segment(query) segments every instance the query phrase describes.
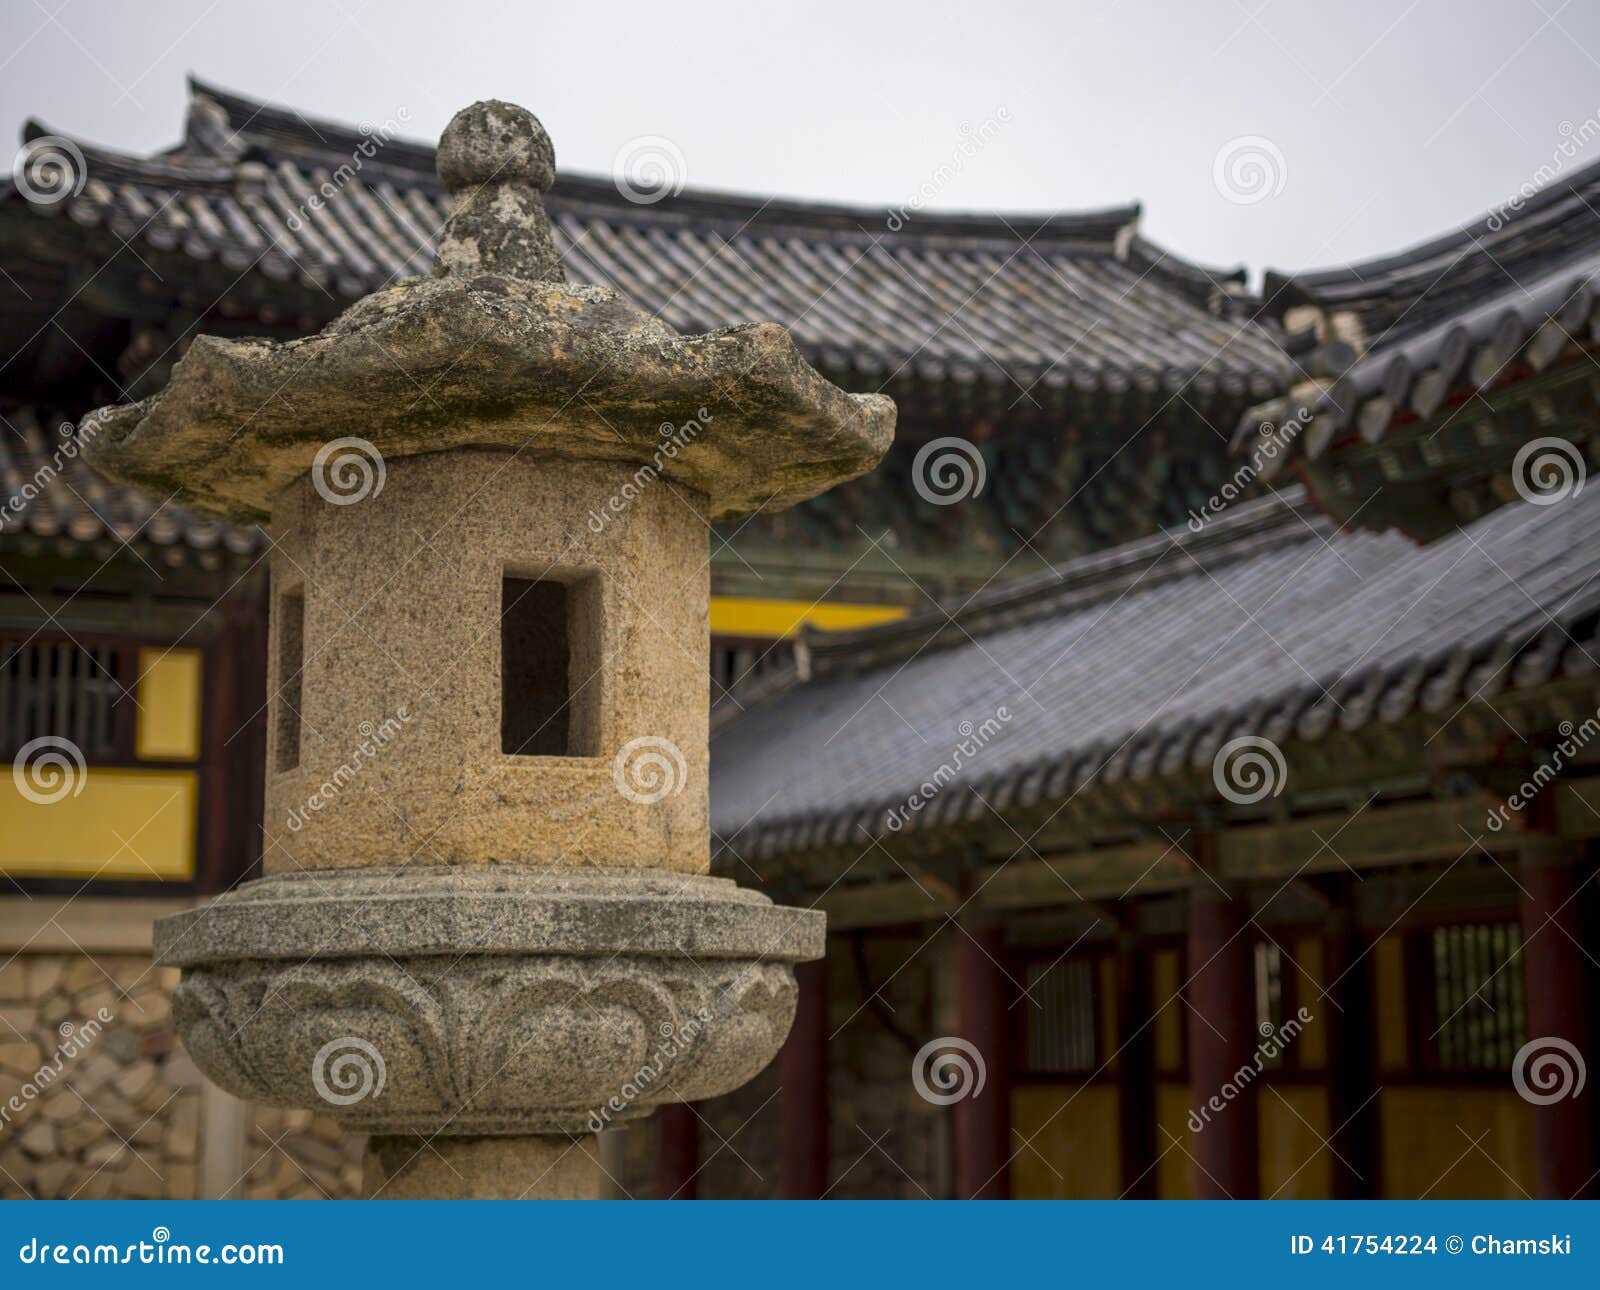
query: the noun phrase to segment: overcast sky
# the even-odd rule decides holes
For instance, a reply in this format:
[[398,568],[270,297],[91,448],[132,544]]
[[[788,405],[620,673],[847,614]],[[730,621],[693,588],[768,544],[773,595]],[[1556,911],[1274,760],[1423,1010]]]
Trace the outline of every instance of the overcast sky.
[[1069,210],[1140,200],[1146,234],[1183,255],[1211,263],[1288,268],[1319,267],[1397,249],[1503,203],[1544,164],[1572,169],[1600,158],[1600,6],[1589,0],[1076,0],[957,4],[814,0],[803,3],[481,3],[476,0],[324,0],[271,3],[7,0],[0,14],[0,124],[15,138],[26,116],[92,142],[139,153],[174,143],[181,133],[186,73],[314,115],[375,124],[404,120],[403,133],[432,140],[455,110],[480,97],[510,98],[534,110],[550,130],[562,168],[604,174],[641,136],[694,186],[932,209]]

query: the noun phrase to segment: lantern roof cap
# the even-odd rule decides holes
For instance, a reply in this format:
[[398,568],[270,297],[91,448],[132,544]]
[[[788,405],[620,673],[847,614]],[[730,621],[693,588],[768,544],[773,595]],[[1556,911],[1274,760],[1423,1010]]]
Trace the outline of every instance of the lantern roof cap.
[[892,440],[896,408],[886,396],[847,394],[811,368],[783,325],[759,322],[685,336],[609,288],[566,283],[540,197],[554,179],[554,152],[535,116],[511,104],[486,100],[457,113],[441,137],[437,167],[453,202],[431,276],[404,279],[359,300],[315,336],[287,341],[198,335],[160,394],[93,414],[84,428],[87,455],[101,471],[228,519],[267,519],[276,494],[312,469],[323,446],[338,435],[359,435],[385,457],[474,448],[636,464],[704,496],[709,517],[724,519],[791,505],[876,466]]

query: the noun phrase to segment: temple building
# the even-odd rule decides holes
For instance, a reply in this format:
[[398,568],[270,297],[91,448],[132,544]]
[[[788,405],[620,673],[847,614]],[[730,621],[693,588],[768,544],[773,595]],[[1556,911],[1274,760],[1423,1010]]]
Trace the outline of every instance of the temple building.
[[[801,1006],[784,1056],[742,1091],[614,1134],[608,1164],[618,1194],[676,1196],[1494,1196],[1590,1194],[1599,1160],[1588,1091],[1539,1104],[1516,1081],[1529,1041],[1553,1037],[1590,1052],[1598,741],[1600,592],[1591,582],[1600,495],[1582,486],[1596,446],[1600,167],[1411,251],[1332,271],[1245,277],[1184,261],[1141,236],[1138,207],[1044,217],[893,212],[694,191],[637,193],[608,179],[561,173],[546,201],[569,279],[616,288],[685,333],[775,317],[829,381],[897,402],[897,440],[878,470],[786,512],[716,529],[711,556],[712,825],[717,871],[828,915],[828,958],[801,967]],[[82,1068],[0,1138],[0,1195],[355,1195],[356,1163],[321,1117],[245,1106],[209,1087],[176,1045],[165,1003],[173,979],[150,964],[149,922],[257,871],[265,762],[267,532],[205,520],[170,496],[110,485],[80,460],[82,414],[159,391],[196,334],[293,338],[319,330],[359,296],[429,268],[446,208],[431,147],[405,141],[402,123],[357,130],[192,81],[183,141],[154,157],[125,156],[30,124],[37,156],[65,158],[65,190],[31,191],[24,173],[0,191],[0,754],[71,746],[64,780],[0,784],[0,1094],[49,1063],[61,1025],[100,1025]]]

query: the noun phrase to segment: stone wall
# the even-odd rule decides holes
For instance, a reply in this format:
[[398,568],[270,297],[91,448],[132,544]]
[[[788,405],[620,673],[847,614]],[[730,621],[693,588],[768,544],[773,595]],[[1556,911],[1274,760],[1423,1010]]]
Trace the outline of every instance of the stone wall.
[[[858,972],[848,941],[830,948],[830,1197],[840,1199],[938,1199],[949,1193],[945,1176],[951,1120],[949,1109],[930,1105],[917,1094],[910,1075],[915,1051],[933,1037],[950,1033],[950,1026],[939,1024],[943,969],[950,949],[944,932],[930,939],[925,931],[905,936],[876,935],[864,938],[866,974]],[[876,990],[877,1005],[865,1001]]]
[[[148,913],[135,902],[22,900],[0,899],[0,1199],[41,1198],[351,1197],[359,1194],[362,1140],[341,1137],[331,1121],[306,1113],[245,1106],[217,1092],[184,1053],[171,1022],[170,994],[179,973],[153,965],[149,953],[130,949],[148,937]],[[208,1133],[214,1135],[209,1173],[205,1164]]]
[[253,1106],[249,1109],[249,1132],[245,1147],[242,1182],[232,1195],[252,1199],[348,1199],[360,1197],[365,1138],[343,1134],[333,1120],[306,1111]]
[[0,972],[0,1196],[52,1198],[192,1198],[197,1196],[201,1076],[177,1049],[167,998],[177,973],[152,968],[149,956],[117,955],[96,959],[82,954],[17,954]]
[[[348,1198],[360,1195],[362,1139],[340,1134],[333,1122],[305,1111],[245,1106],[212,1090],[176,1039],[169,1002],[177,971],[153,966],[148,952],[133,952],[152,914],[130,902],[75,902],[71,910],[32,908],[48,902],[3,899],[0,910],[0,1198]],[[831,1198],[912,1198],[947,1195],[950,1113],[918,1098],[909,1078],[914,1047],[948,1030],[947,938],[872,936],[865,939],[866,976],[882,1003],[869,1006],[848,938],[829,938]],[[698,1193],[701,1198],[778,1197],[781,1073],[776,1062],[737,1093],[695,1106],[700,1116]],[[655,1119],[621,1133],[611,1156],[616,1194],[641,1199],[657,1197],[658,1136]],[[54,917],[83,949],[59,935],[38,936],[40,926]],[[233,1139],[222,1143],[207,1177],[207,1132]],[[112,934],[94,935],[106,916],[114,920]]]

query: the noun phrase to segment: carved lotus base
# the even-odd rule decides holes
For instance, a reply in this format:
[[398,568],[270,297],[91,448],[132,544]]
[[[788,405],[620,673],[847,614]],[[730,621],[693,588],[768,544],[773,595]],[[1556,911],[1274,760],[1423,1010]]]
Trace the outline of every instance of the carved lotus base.
[[583,875],[497,868],[339,874],[266,878],[157,925],[157,957],[185,968],[174,998],[175,1019],[191,1057],[216,1083],[249,1101],[322,1110],[353,1131],[388,1134],[507,1135],[592,1132],[645,1115],[663,1102],[699,1100],[737,1089],[772,1060],[787,1035],[796,1002],[792,963],[821,955],[822,915],[780,908],[726,880],[632,873]]

